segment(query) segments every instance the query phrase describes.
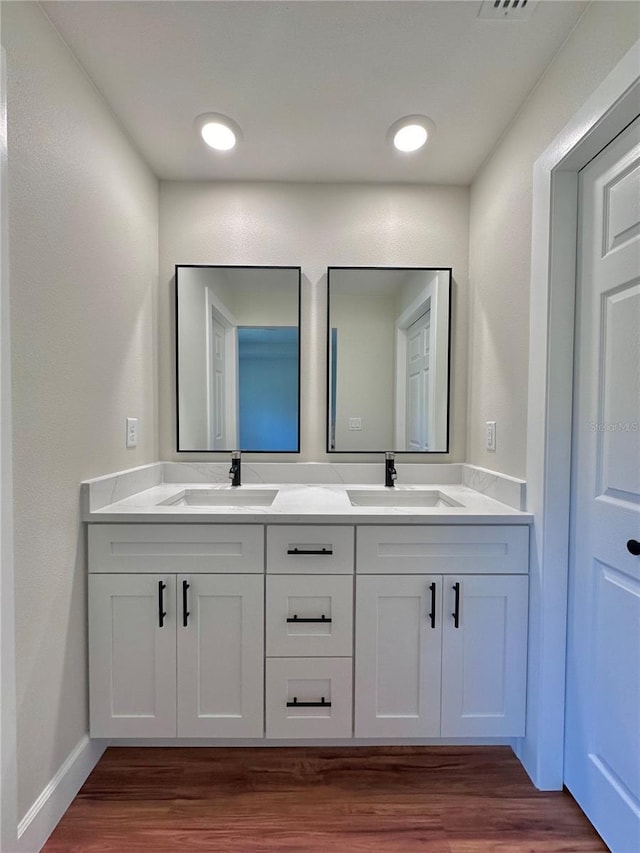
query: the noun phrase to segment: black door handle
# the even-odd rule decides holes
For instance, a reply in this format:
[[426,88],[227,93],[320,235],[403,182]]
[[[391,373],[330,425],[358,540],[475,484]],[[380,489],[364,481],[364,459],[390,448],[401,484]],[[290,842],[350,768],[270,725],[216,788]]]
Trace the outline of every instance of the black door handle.
[[629,539],[626,546],[628,551],[634,556],[640,556],[640,542],[634,539]]
[[431,594],[431,610],[429,614],[430,624],[433,630],[436,626],[435,622],[436,618],[436,583],[432,582],[429,587]]
[[183,620],[183,627],[187,627],[188,623],[188,618],[190,614],[188,610],[188,601],[187,592],[190,587],[190,585],[187,580],[183,580],[182,585],[182,598]]
[[158,581],[158,604],[159,610],[158,614],[159,618],[159,626],[161,629],[164,625],[164,619],[167,614],[164,610],[164,591],[166,588],[166,584],[162,581]]
[[452,587],[454,591],[455,596],[454,611],[452,614],[454,621],[454,626],[456,629],[459,628],[459,622],[460,600],[460,583],[456,582]]

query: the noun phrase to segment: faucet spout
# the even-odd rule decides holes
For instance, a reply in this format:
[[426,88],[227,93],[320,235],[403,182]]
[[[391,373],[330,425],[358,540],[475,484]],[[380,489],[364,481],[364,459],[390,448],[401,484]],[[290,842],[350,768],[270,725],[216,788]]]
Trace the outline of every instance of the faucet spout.
[[231,466],[229,473],[229,478],[232,486],[241,486],[241,451],[235,451],[232,453]]
[[397,472],[395,466],[395,457],[393,452],[386,452],[385,457],[385,487],[394,487],[394,482],[397,477]]

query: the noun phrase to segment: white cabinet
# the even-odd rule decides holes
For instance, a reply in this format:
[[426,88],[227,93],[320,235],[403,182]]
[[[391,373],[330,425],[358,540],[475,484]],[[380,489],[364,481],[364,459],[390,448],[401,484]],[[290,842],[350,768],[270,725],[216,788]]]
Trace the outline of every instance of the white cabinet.
[[[264,528],[248,526],[146,525],[91,525],[89,532],[90,554],[89,599],[90,692],[90,729],[92,737],[263,737],[264,641]],[[223,574],[238,564],[245,572]],[[152,569],[155,564],[174,573]]]
[[423,737],[518,736],[524,734],[525,710],[527,615],[527,576],[393,576],[361,576],[357,578],[355,668],[355,736],[360,737]]
[[514,737],[524,734],[526,675],[528,587],[528,527],[517,525],[377,525],[91,524],[89,532],[90,735],[102,738],[203,738],[272,739],[370,738],[382,741],[405,738]]
[[[359,527],[356,587],[355,685],[355,736],[365,737],[515,737],[525,733],[525,716],[528,598],[528,528],[492,527]],[[496,574],[471,574],[474,564]],[[432,567],[451,574],[428,572]]]
[[266,736],[270,738],[350,738],[352,734],[353,681],[353,606],[354,528],[324,525],[309,526],[267,526],[266,654]]

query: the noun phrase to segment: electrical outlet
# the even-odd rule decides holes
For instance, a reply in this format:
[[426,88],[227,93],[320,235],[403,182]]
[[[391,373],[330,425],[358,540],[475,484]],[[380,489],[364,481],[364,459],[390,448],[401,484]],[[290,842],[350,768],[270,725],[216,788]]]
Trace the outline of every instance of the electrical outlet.
[[492,451],[496,450],[496,421],[486,421],[485,445],[487,450]]
[[137,418],[126,418],[126,448],[132,448],[137,446],[138,438],[138,422]]
[[362,430],[362,421],[360,417],[349,417],[349,424],[348,429],[351,431],[358,431]]

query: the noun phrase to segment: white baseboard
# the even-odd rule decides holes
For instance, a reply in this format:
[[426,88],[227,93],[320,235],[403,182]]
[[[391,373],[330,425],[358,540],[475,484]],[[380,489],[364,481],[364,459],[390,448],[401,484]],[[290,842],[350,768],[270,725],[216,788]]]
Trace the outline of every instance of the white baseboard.
[[41,849],[106,749],[105,741],[91,740],[86,734],[80,741],[19,823],[17,853],[38,853]]

